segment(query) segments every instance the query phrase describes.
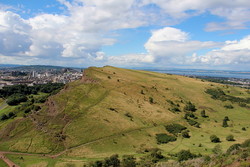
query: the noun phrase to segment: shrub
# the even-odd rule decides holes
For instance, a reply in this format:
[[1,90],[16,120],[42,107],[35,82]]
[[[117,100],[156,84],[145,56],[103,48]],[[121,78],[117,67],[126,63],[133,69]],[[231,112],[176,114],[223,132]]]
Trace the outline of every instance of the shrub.
[[12,112],[11,111],[8,115],[8,118],[11,118],[16,116],[16,114]]
[[0,119],[3,121],[8,119],[8,116],[6,114],[2,114]]
[[232,135],[228,135],[226,138],[227,141],[235,141],[234,136]]
[[227,109],[233,109],[234,107],[233,106],[229,104],[230,105],[227,105],[223,106]]
[[122,159],[122,166],[125,167],[136,167],[136,157],[135,159],[133,155],[124,155]]
[[226,152],[229,154],[233,151],[235,150],[239,150],[241,146],[240,144],[234,144],[232,145],[228,148]]
[[184,161],[190,159],[194,159],[192,158],[198,157],[194,154],[193,154],[188,150],[181,150],[181,151],[177,153],[177,158],[179,162]]
[[215,143],[219,143],[220,141],[219,137],[218,137],[215,135],[211,135],[210,138],[211,142]]
[[246,131],[246,128],[244,127],[241,128],[243,129],[241,130]]
[[182,137],[186,138],[190,138],[190,136],[187,130],[183,131],[182,131],[181,135],[182,133]]
[[250,148],[250,139],[248,139],[244,141],[241,145],[243,148],[248,148],[246,147]]
[[228,127],[227,121],[224,119],[223,122],[222,127]]
[[193,104],[189,101],[184,108],[185,111],[190,111],[195,112],[197,110],[194,104]]
[[169,124],[171,125],[166,125],[165,128],[168,132],[173,134],[176,135],[179,133],[181,133],[183,130],[188,129],[184,126],[179,124]]
[[170,142],[176,141],[178,139],[176,137],[165,134],[156,134],[156,139],[158,144],[164,144]]
[[221,146],[219,144],[215,146],[212,150],[213,153],[216,154],[221,154],[222,152]]
[[190,119],[188,119],[187,122],[192,126],[199,128],[200,127],[200,123],[197,122],[197,121]]
[[201,117],[204,117],[205,118],[209,116],[206,116],[205,110],[202,110],[201,113]]
[[109,157],[110,158],[105,158],[103,163],[103,167],[104,166],[110,167],[108,166],[116,167],[120,167],[120,160],[117,158],[120,157],[116,154]]
[[151,97],[149,97],[149,101],[152,105],[154,103],[154,99]]

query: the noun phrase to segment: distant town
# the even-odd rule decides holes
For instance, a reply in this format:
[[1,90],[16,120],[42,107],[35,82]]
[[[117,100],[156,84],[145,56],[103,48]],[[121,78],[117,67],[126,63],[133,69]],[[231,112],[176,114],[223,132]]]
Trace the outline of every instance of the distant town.
[[37,85],[37,84],[58,83],[64,83],[64,84],[80,79],[82,76],[82,69],[77,69],[60,67],[50,66],[21,66],[23,67],[18,67],[0,68],[0,89],[4,87],[4,86],[19,85],[24,84],[30,86]]

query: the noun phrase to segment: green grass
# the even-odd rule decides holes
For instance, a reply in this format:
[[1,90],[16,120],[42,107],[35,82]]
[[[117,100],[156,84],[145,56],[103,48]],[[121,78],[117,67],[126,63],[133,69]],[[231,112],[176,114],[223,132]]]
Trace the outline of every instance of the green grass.
[[8,166],[1,158],[0,160],[0,166],[3,167],[8,167]]
[[[216,144],[210,142],[210,135],[215,134],[221,139],[221,146],[224,151],[231,145],[235,143],[240,143],[250,137],[250,126],[249,121],[250,113],[249,109],[240,107],[236,103],[232,103],[228,101],[224,102],[212,99],[209,94],[204,93],[207,88],[220,88],[229,95],[244,98],[250,97],[245,89],[217,84],[180,76],[143,71],[139,71],[116,68],[107,66],[103,68],[90,68],[85,71],[88,78],[84,81],[76,81],[68,84],[65,89],[58,94],[49,98],[49,100],[38,113],[32,115],[28,118],[23,118],[18,124],[7,122],[0,126],[1,149],[24,152],[37,153],[48,153],[52,154],[68,148],[68,151],[61,156],[64,158],[101,158],[109,156],[116,153],[121,154],[129,154],[140,155],[142,151],[148,148],[159,148],[163,150],[164,155],[178,152],[182,149],[188,149],[195,153],[210,154],[212,149]],[[188,128],[191,138],[187,138],[177,137],[177,141],[166,144],[157,144],[155,135],[161,133],[169,134],[163,126],[172,123],[178,123]],[[191,127],[184,118],[183,120],[184,113],[183,108],[190,101],[195,104],[197,111],[193,113],[199,118],[195,120],[201,124],[201,128]],[[166,101],[171,100],[182,111],[178,113],[174,113],[170,111],[173,105]],[[222,127],[222,122],[225,116],[229,117],[229,127],[225,128]],[[232,142],[226,141],[226,137],[230,134],[234,135],[236,141]],[[208,118],[201,117],[200,112],[205,108]],[[230,104],[235,107],[229,110],[223,106]],[[149,97],[153,98],[154,103],[150,103]],[[241,130],[242,127],[246,127],[246,131]],[[65,164],[64,161],[59,164]]]

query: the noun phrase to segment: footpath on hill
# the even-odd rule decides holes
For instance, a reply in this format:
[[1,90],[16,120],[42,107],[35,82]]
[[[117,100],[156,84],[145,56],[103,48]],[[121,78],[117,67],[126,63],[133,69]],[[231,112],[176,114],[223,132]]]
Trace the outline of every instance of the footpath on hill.
[[6,152],[0,152],[0,158],[10,167],[20,167],[17,165],[6,157],[4,154]]

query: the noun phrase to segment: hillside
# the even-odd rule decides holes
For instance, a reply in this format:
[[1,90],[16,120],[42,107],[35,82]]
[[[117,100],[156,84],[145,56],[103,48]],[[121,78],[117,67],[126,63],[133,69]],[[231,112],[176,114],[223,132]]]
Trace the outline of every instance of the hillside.
[[[250,95],[248,90],[204,81],[181,76],[144,71],[130,70],[106,66],[102,68],[91,67],[85,70],[82,80],[70,83],[63,88],[57,95],[51,96],[39,112],[34,112],[25,117],[20,116],[10,120],[0,122],[0,151],[8,151],[43,154],[48,154],[56,156],[73,157],[98,158],[109,156],[113,154],[134,154],[138,155],[151,148],[158,148],[163,150],[163,154],[175,153],[183,149],[188,149],[195,153],[210,154],[216,144],[210,141],[210,135],[217,135],[221,141],[220,145],[224,151],[234,143],[241,143],[250,137],[249,121],[250,113],[248,97],[249,99]],[[190,138],[185,138],[178,134],[176,141],[165,144],[158,144],[156,138],[156,134],[172,134],[166,131],[165,126],[174,123],[185,126],[189,131]],[[219,87],[225,94],[215,98],[211,98],[211,93],[209,94],[207,90],[218,90]],[[229,118],[228,127],[222,127],[223,120],[226,116]],[[235,141],[227,141],[226,137],[231,134],[235,137]],[[187,109],[189,104],[194,105],[196,109],[194,111]],[[201,110],[205,110],[206,117],[201,116]],[[186,113],[192,113],[195,118],[189,115],[185,117]],[[192,121],[198,122],[193,126],[190,125]],[[236,99],[245,101],[240,103]],[[225,98],[224,101],[219,100]],[[244,126],[245,130],[241,130]]]

